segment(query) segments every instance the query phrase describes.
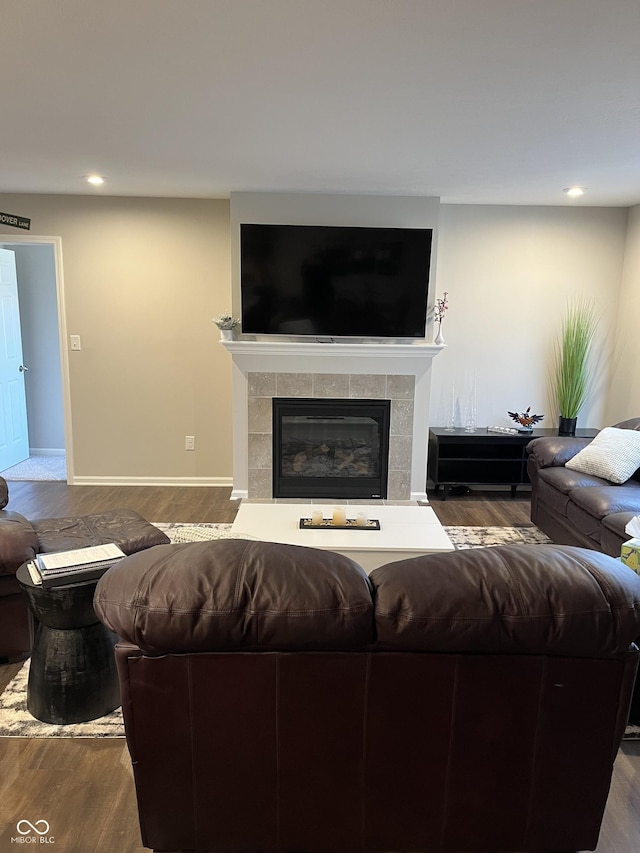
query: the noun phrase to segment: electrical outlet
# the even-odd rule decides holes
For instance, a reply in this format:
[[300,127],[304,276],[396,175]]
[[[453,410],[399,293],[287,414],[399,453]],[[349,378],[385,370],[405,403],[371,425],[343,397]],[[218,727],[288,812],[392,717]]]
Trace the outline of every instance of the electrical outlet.
[[195,451],[195,437],[186,435],[185,438],[185,451]]

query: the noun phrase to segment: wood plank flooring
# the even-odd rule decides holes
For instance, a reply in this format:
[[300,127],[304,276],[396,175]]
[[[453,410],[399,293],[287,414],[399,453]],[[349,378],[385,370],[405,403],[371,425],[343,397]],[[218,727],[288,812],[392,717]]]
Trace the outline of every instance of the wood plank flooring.
[[[48,739],[0,738],[0,853],[18,849],[11,839],[16,836],[16,822],[22,819],[49,821],[58,853],[140,853],[146,849],[141,845],[133,780],[123,739]],[[9,509],[33,518],[73,515],[121,507],[134,508],[151,521],[232,522],[239,504],[229,500],[230,489],[196,488],[67,486],[63,483],[11,482]],[[616,758],[613,780],[597,853],[637,853],[640,849],[640,742],[625,742]],[[445,502],[432,495],[430,503],[442,524],[476,526],[517,526],[529,523],[529,496],[525,491],[512,500],[507,493],[474,491],[466,496],[449,496]],[[19,668],[19,664],[0,666],[0,691]]]
[[195,523],[202,522],[231,523],[235,517],[239,502],[229,500],[231,488],[186,487],[108,486],[70,486],[63,482],[33,482],[9,482],[9,502],[7,509],[18,512],[31,519],[63,517],[121,508],[134,509],[150,521]]

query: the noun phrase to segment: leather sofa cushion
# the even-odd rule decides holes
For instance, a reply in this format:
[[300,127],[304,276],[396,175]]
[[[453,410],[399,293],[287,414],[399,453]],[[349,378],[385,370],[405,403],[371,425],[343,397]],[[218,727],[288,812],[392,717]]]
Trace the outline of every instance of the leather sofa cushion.
[[612,425],[617,428],[625,429],[629,429],[633,430],[640,431],[640,418],[632,418]]
[[30,522],[23,516],[16,512],[0,510],[0,575],[8,574],[13,576],[21,564],[34,558],[38,550],[38,540],[36,532]]
[[139,513],[129,509],[117,509],[85,516],[37,520],[32,523],[37,534],[40,552],[47,553],[111,543],[116,543],[127,555],[159,544],[165,544],[170,541],[164,533],[144,519]]
[[330,551],[266,542],[230,539],[156,547],[126,558],[109,570],[98,583],[94,602],[97,615],[115,634],[149,652],[174,652],[255,650],[352,650],[367,646],[374,640],[373,607],[369,582],[364,570],[348,558]]
[[640,632],[640,577],[612,558],[587,549],[548,545],[512,545],[462,551],[441,555],[429,555],[386,565],[373,571],[370,576],[375,592],[378,645],[382,649],[439,652],[554,655],[605,658],[623,652]]
[[625,528],[629,521],[640,513],[640,507],[634,512],[630,511],[611,513],[602,519],[602,524],[604,528],[611,531],[621,537],[631,538],[631,536],[625,532]]
[[588,438],[553,436],[546,436],[533,439],[527,444],[526,449],[527,454],[533,457],[539,467],[544,468],[555,466],[561,466],[583,449],[592,441]]
[[539,480],[547,484],[554,489],[565,495],[569,495],[576,489],[581,489],[585,487],[609,487],[612,485],[607,481],[594,476],[563,467],[552,467],[539,470]]
[[5,597],[10,596],[17,596],[24,600],[26,605],[26,600],[14,573],[10,573],[6,574],[0,574],[0,600]]
[[601,545],[601,533],[603,529],[601,519],[576,504],[572,500],[567,504],[566,520],[575,533],[587,540],[594,549],[599,551],[602,550]]
[[4,509],[7,506],[9,498],[8,491],[8,486],[6,480],[0,476],[0,510]]
[[577,488],[571,492],[571,502],[597,519],[602,519],[611,514],[621,512],[633,512],[637,514],[640,510],[640,485],[635,483],[619,486],[606,486]]

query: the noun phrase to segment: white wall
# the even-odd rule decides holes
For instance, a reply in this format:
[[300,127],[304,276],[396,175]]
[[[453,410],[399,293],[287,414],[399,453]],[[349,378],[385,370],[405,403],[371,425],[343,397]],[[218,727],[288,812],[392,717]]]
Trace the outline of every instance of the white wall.
[[432,388],[432,425],[444,425],[454,387],[457,404],[457,425],[464,426],[472,378],[476,381],[477,425],[513,425],[506,411],[524,411],[530,404],[533,412],[546,415],[540,427],[556,427],[557,415],[549,405],[549,368],[554,344],[568,298],[577,295],[595,299],[602,316],[599,361],[601,369],[591,397],[578,418],[578,427],[600,427],[606,424],[607,397],[611,364],[606,349],[612,338],[618,307],[625,242],[627,210],[623,209],[592,208],[441,205],[438,262],[437,295],[449,291],[449,308],[442,328],[448,348],[434,361]]
[[616,330],[614,338],[616,344],[611,385],[607,409],[607,423],[611,424],[630,418],[640,417],[640,328],[639,324],[640,312],[640,205],[629,209],[624,269],[623,270]]

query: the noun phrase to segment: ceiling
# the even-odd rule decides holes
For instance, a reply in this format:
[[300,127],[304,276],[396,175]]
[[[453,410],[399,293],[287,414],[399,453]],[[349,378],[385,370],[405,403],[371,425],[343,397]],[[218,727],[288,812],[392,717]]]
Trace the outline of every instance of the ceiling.
[[[636,0],[181,0],[1,0],[0,43],[2,94],[0,130],[0,191],[7,193],[47,193],[174,197],[227,197],[231,191],[291,191],[439,196],[445,203],[628,206],[640,203],[640,2]],[[571,201],[561,190],[576,183],[589,189],[582,199]],[[83,178],[94,171],[107,177],[101,189],[91,188]]]

